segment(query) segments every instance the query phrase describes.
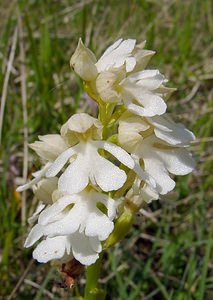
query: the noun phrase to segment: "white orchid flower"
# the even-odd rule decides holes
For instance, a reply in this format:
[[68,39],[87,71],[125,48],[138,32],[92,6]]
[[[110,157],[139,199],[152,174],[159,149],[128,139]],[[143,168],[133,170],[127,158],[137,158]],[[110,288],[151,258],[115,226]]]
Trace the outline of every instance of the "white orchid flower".
[[[94,127],[99,126],[95,129],[100,129],[100,122],[86,114],[80,113],[82,114],[77,114],[70,118],[67,125],[69,130],[65,133],[72,139],[78,136],[78,144],[68,149],[58,156],[46,173],[46,177],[51,177],[56,176],[70,159],[72,159],[70,164],[59,178],[58,187],[59,191],[71,194],[80,192],[90,183],[94,185],[98,185],[105,192],[116,190],[122,187],[127,177],[125,172],[108,160],[99,154],[98,150],[103,149],[110,153],[119,161],[126,166],[131,169],[134,167],[134,162],[130,155],[126,151],[112,143],[105,141],[91,139],[91,131],[93,127],[93,135],[95,131]],[[85,127],[86,122],[82,120],[90,118],[90,122],[87,123],[87,127]]]
[[[120,67],[125,64],[126,68],[126,71],[129,72],[133,70],[136,65],[136,57],[132,53],[135,47],[136,41],[137,40],[131,39],[124,40],[122,39],[117,40],[114,44],[107,48],[107,49],[100,58],[98,61],[92,51],[88,48],[84,46],[81,39],[80,39],[77,47],[74,53],[71,58],[70,63],[74,70],[83,80],[87,81],[91,81],[95,79],[100,72],[106,71],[110,68],[116,68]],[[141,54],[139,59],[141,62]]]
[[167,106],[162,97],[163,95],[157,90],[167,81],[165,78],[158,70],[144,70],[130,75],[120,83],[121,93],[124,103],[129,111],[137,115],[142,116],[147,116],[149,117],[157,115],[161,115],[165,113]]
[[155,180],[156,184],[156,191],[160,194],[164,195],[174,189],[175,185],[175,181],[169,177],[169,173],[176,175],[185,175],[190,173],[194,168],[194,161],[191,154],[185,148],[173,147],[164,142],[152,135],[143,140],[139,147],[135,150],[134,155],[143,160],[144,165],[143,170],[148,174]]
[[[74,250],[78,242],[74,242],[75,238],[73,237],[81,237],[84,241],[86,240],[95,250],[97,243],[106,239],[112,231],[114,227],[113,219],[115,218],[116,210],[116,205],[114,200],[106,195],[91,190],[90,192],[84,191],[78,194],[64,196],[51,205],[44,209],[40,214],[38,218],[38,223],[33,227],[26,240],[25,247],[30,247],[43,236],[47,237],[48,243],[54,243],[54,237],[68,237],[64,240],[68,242],[69,240]],[[44,258],[49,260],[53,259],[52,254],[48,257],[43,255],[47,248],[45,248],[47,243],[43,241],[36,251],[38,261],[42,261]],[[81,253],[77,253],[74,251],[73,256],[82,263],[86,263],[79,260]],[[98,208],[98,205],[102,205],[102,209],[106,212],[102,212],[101,208]]]
[[[165,117],[141,118],[125,114],[129,117],[120,120],[119,125],[119,132],[118,136],[119,144],[124,147],[127,151],[131,153],[135,161],[135,169],[139,170],[143,170],[144,173],[148,175],[150,179],[155,181],[156,185],[150,184],[149,180],[145,180],[141,177],[139,178],[146,182],[147,187],[145,186],[147,192],[152,194],[156,192],[159,194],[166,194],[174,188],[175,184],[174,180],[170,178],[169,173],[176,175],[185,175],[191,172],[194,167],[194,161],[190,153],[184,148],[194,139],[194,135],[181,124],[176,124],[166,116]],[[153,195],[153,200],[157,197]]]
[[[42,159],[49,160],[41,170],[33,174],[35,178],[25,185],[18,187],[17,191],[22,191],[31,187],[38,183],[43,178],[48,177],[55,177],[63,168],[69,159],[70,164],[63,174],[61,176],[58,183],[59,187],[59,191],[72,194],[82,191],[90,182],[94,185],[98,185],[102,190],[106,192],[119,189],[124,183],[127,177],[125,172],[108,160],[99,154],[98,150],[103,149],[111,154],[127,167],[131,169],[134,167],[134,161],[123,149],[109,142],[101,140],[102,136],[102,125],[99,120],[92,117],[84,113],[76,114],[69,119],[67,123],[62,126],[61,135],[51,135],[40,137],[40,141],[34,143],[33,148],[40,156]],[[50,140],[52,136],[53,141]]]
[[48,237],[44,240],[40,242],[33,252],[33,258],[37,260],[37,261],[41,263],[45,263],[51,260],[59,260],[62,262],[70,261],[74,256],[76,260],[78,260],[81,264],[86,265],[90,265],[96,262],[102,249],[100,241],[96,238],[92,237],[88,237],[83,234],[77,232],[69,236],[57,236],[52,238],[48,238]]
[[162,116],[158,116],[145,118],[140,117],[128,112],[125,112],[122,117],[119,121],[119,127],[118,132],[119,142],[122,147],[129,152],[131,152],[141,143],[144,138],[153,134],[160,139],[165,142],[171,145],[181,147],[187,147],[195,138],[194,134],[189,130],[181,123],[175,123],[166,113]]
[[120,66],[125,66],[125,70],[127,73],[144,69],[148,63],[150,59],[155,53],[154,51],[144,49],[145,41],[138,45],[136,45],[136,39],[130,39],[124,40],[121,38],[108,47],[103,54],[97,61],[97,59],[92,51],[84,45],[81,39],[79,39],[78,45],[75,51],[70,60],[70,64],[74,69],[75,71],[83,80],[88,81],[94,80],[97,76],[99,74],[113,68],[114,69],[122,67]]
[[[82,44],[81,40],[71,60],[71,65],[73,66],[76,73],[85,80],[90,82],[91,88],[104,102],[123,103],[127,108],[130,111],[137,115],[151,117],[157,115],[162,115],[166,110],[166,104],[162,98],[172,91],[164,87],[163,83],[168,82],[158,70],[143,70],[146,66],[149,60],[154,53],[153,51],[143,49],[145,43],[136,46],[136,40],[130,39],[125,40],[120,39],[108,48],[97,62],[95,58],[91,60],[91,51]],[[87,58],[82,64],[83,60],[77,59],[82,55],[82,51]],[[94,67],[97,70],[94,72]],[[91,70],[91,76],[89,75]]]
[[[165,113],[167,106],[165,101],[174,89],[165,87],[166,79],[158,70],[145,69],[154,52],[144,49],[145,41],[138,46],[135,39],[119,39],[105,51],[99,59],[79,40],[77,48],[71,59],[70,63],[74,70],[84,81],[84,87],[89,96],[97,101],[99,108],[99,114],[100,120],[85,113],[79,113],[72,116],[61,128],[60,134],[39,136],[39,140],[29,146],[36,151],[43,163],[42,169],[32,174],[34,179],[16,190],[22,191],[30,187],[40,202],[35,212],[29,219],[30,224],[35,223],[25,242],[25,247],[29,247],[39,242],[32,255],[36,260],[43,263],[53,260],[60,260],[60,264],[74,258],[84,265],[88,266],[96,262],[102,249],[102,241],[105,247],[115,244],[124,236],[132,223],[134,213],[140,210],[144,202],[148,203],[159,198],[172,190],[175,186],[175,182],[170,174],[183,175],[190,173],[194,167],[194,161],[187,148],[190,142],[194,140],[194,135],[181,124],[175,122]],[[120,209],[115,227],[116,208],[119,204]],[[117,202],[108,196],[113,194]]]
[[171,90],[163,89],[163,83],[167,81],[161,73],[157,70],[146,70],[132,74],[126,77],[125,76],[123,69],[118,70],[111,70],[102,73],[97,77],[96,82],[96,87],[98,92],[100,96],[103,101],[108,102],[123,103],[129,111],[137,115],[141,116],[145,116],[149,117],[157,115],[162,115],[166,110],[167,106],[162,97]]

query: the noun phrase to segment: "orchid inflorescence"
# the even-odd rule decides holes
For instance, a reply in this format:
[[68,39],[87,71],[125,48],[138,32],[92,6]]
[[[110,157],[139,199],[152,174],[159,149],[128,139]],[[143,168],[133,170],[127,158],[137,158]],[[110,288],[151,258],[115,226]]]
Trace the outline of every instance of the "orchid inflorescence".
[[169,174],[182,175],[190,173],[194,167],[194,160],[187,148],[190,142],[194,140],[194,135],[181,124],[174,122],[166,112],[167,106],[165,101],[174,90],[163,85],[168,81],[159,71],[154,69],[145,69],[154,52],[144,49],[145,43],[137,45],[134,39],[119,39],[105,51],[98,61],[95,56],[80,40],[70,62],[76,74],[80,76],[84,83],[85,92],[98,104],[99,114],[97,119],[85,113],[74,114],[61,128],[60,134],[54,134],[39,136],[39,140],[29,145],[40,157],[44,165],[42,169],[33,174],[34,179],[16,190],[21,191],[32,187],[34,193],[40,202],[33,216],[28,219],[30,224],[36,223],[30,232],[25,242],[25,247],[30,247],[39,240],[42,239],[33,252],[33,256],[37,261],[45,263],[51,260],[58,260],[62,262],[70,261],[73,257],[82,264],[87,266],[96,262],[102,250],[118,242],[125,234],[132,216],[141,209],[144,204],[160,198],[174,189],[176,183]]

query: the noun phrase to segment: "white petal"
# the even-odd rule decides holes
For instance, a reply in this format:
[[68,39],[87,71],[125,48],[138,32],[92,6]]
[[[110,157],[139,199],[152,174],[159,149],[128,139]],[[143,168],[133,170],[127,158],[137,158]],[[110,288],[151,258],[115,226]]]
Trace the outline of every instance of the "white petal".
[[49,169],[46,174],[46,177],[52,177],[56,176],[59,172],[64,166],[70,157],[76,153],[74,149],[73,148],[69,148],[60,155],[58,157],[52,164],[52,165]]
[[156,155],[152,154],[155,152],[151,152],[151,154],[150,155],[146,154],[146,156],[144,159],[145,171],[151,176],[155,179],[156,183],[156,191],[160,193],[161,194],[165,194],[172,190],[175,186],[175,181],[170,178],[166,169],[163,164]]
[[41,170],[37,172],[37,177],[32,180],[29,182],[23,185],[18,187],[16,190],[17,192],[21,192],[30,188],[34,185],[38,183],[45,174],[46,172],[50,167],[52,163],[48,162]]
[[89,217],[86,223],[85,234],[88,236],[93,236],[93,237],[97,236],[100,241],[102,241],[106,239],[113,230],[114,226],[114,223],[108,219],[108,217],[101,212],[97,212],[93,213],[90,213]]
[[88,114],[86,113],[77,113],[79,114],[74,114],[67,122],[69,130],[80,133],[86,133],[87,130],[94,126],[95,127],[98,129],[103,127],[101,123],[98,119],[94,118]]
[[135,151],[134,150],[137,146],[142,140],[143,139],[141,133],[143,131],[145,131],[150,128],[150,125],[144,121],[141,117],[137,116],[133,116],[135,117],[129,117],[122,119],[121,118],[119,122],[118,135],[118,140],[120,145],[127,151],[131,153]]
[[114,72],[105,71],[100,73],[96,80],[96,87],[99,94],[102,100],[106,102],[115,103],[120,101],[120,97],[119,92],[116,91],[116,85],[118,78],[118,74],[115,72]]
[[140,106],[135,104],[129,103],[125,102],[127,103],[125,103],[128,110],[133,113],[140,116],[152,116],[155,114],[152,111],[145,109],[144,108]]
[[82,211],[82,207],[75,205],[73,208],[60,219],[59,220],[46,225],[43,230],[44,234],[50,237],[59,236],[64,235],[62,236],[66,236],[75,233],[79,228],[80,224],[82,220],[85,216],[85,211]]
[[41,178],[37,177],[38,178],[35,178],[29,182],[23,185],[18,187],[16,190],[17,192],[21,192],[30,188],[35,184],[39,182]]
[[162,160],[169,171],[169,172],[176,175],[185,175],[189,173],[194,169],[195,165],[195,163],[191,155],[186,149],[182,148],[173,148],[175,149],[167,150],[161,150],[157,149],[156,152]]
[[43,203],[39,203],[39,204],[36,209],[36,210],[33,215],[29,218],[28,217],[28,222],[29,224],[33,224],[38,218],[38,216],[42,210],[43,210],[46,205]]
[[60,213],[70,204],[75,203],[76,196],[72,196],[68,195],[70,196],[65,196],[61,198],[56,202],[52,205],[48,207],[40,214],[39,219],[39,224],[44,225],[45,225],[52,221],[53,218]]
[[33,252],[33,258],[37,260],[37,261],[41,263],[45,263],[51,260],[58,259],[62,259],[65,254],[66,249],[68,246],[68,242],[66,237],[62,237],[58,236],[60,237],[48,238],[40,243]]
[[83,133],[83,138],[87,137],[89,139],[93,139],[97,140],[102,138],[102,130],[103,126],[99,120],[85,113],[79,113],[74,115],[69,118],[69,119],[61,128],[61,133],[64,138],[66,138],[71,146],[75,146],[72,148],[78,148],[78,144],[81,139]]
[[125,172],[106,159],[100,156],[97,156],[97,159],[95,164],[93,167],[93,176],[94,176],[97,183],[101,188],[102,190],[106,192],[114,190],[121,188],[126,180],[127,177]]
[[126,70],[127,72],[131,72],[134,68],[136,65],[136,58],[134,57],[129,57],[127,58],[126,59]]
[[87,237],[83,234],[75,233],[70,236],[70,240],[72,245],[72,249],[73,255],[77,261],[78,260],[81,264],[86,265],[90,265],[94,263],[98,258],[99,256],[97,252],[92,249],[90,242],[91,242],[88,237]]
[[152,116],[156,115],[160,115],[165,113],[167,106],[163,99],[160,96],[152,94],[144,93],[140,93],[142,94],[135,95],[138,102],[142,105],[143,105],[147,113],[147,116],[151,116],[152,113]]
[[160,87],[162,83],[166,82],[165,81],[165,77],[157,70],[143,70],[143,71],[136,73],[133,74],[128,77],[127,80],[129,80],[136,83],[136,84],[149,91],[154,90]]
[[159,198],[159,194],[148,185],[146,183],[141,190],[140,193],[140,194],[142,198],[145,202],[149,203],[153,200],[157,200]]
[[135,172],[141,180],[146,182],[146,183],[151,185],[154,189],[156,186],[156,182],[154,178],[148,173],[145,170],[144,172],[140,166],[138,159],[136,160],[135,156],[133,154],[132,157],[135,158],[135,163],[136,161],[134,169]]
[[128,153],[120,147],[112,143],[103,141],[101,141],[97,143],[98,147],[102,148],[110,153],[114,156],[123,164],[129,168],[132,169],[134,168],[134,161]]
[[155,127],[154,131],[157,137],[165,141],[170,144],[175,145],[187,145],[187,144],[195,139],[195,137],[193,133],[187,129],[185,127],[183,124],[173,122],[168,116],[156,116],[152,118],[149,118],[149,122],[153,124]]
[[142,117],[151,117],[157,115],[155,114],[157,113],[153,112],[152,107],[149,107],[145,108],[139,105],[138,105],[131,103],[125,102],[125,104],[128,110],[134,114],[135,114]]
[[45,164],[43,168],[39,170],[32,173],[33,177],[40,177],[40,178],[44,176],[46,172],[52,164],[52,162],[49,162]]
[[42,226],[41,226],[38,224],[36,224],[31,230],[24,244],[24,247],[28,248],[29,247],[30,247],[43,236]]
[[[126,62],[127,62],[128,67],[127,67],[129,72],[130,70],[134,68],[135,64],[132,59],[128,61],[128,56],[130,56],[135,46],[136,40],[130,39],[129,39],[122,41],[122,39],[120,39],[107,49],[101,57],[96,64],[96,66],[98,70],[98,72],[102,72],[107,70],[111,67],[117,68],[121,66]],[[136,63],[136,58],[135,61]]]
[[123,40],[121,37],[120,39],[119,39],[107,48],[99,60],[103,57],[104,57],[109,54],[119,46]]
[[102,251],[102,247],[100,241],[96,238],[98,237],[89,237],[89,241],[92,248],[95,252],[100,253]]
[[[166,110],[166,104],[162,98],[156,93],[150,89],[157,85],[156,83],[146,82],[146,86],[145,88],[142,84],[138,84],[141,82],[135,80],[132,81],[127,78],[120,84],[122,88],[122,94],[123,100],[128,109],[134,113],[138,114],[138,115],[151,117],[151,116],[164,114]],[[135,103],[137,101],[142,107],[143,108],[138,107]],[[130,75],[133,76],[135,75]],[[143,80],[140,81],[142,82]]]
[[[86,221],[90,212],[88,206],[89,196],[88,194],[88,198],[83,197],[83,200],[79,193],[78,195],[74,195],[70,198],[74,199],[74,201],[64,201],[63,206],[60,208],[66,208],[66,211],[65,211],[59,216],[58,220],[54,221],[53,218],[49,219],[49,224],[47,224],[44,228],[44,234],[49,236],[51,237],[59,235],[68,235],[72,234],[78,230],[80,230],[79,229],[81,225],[84,231],[85,223]],[[66,207],[65,204],[72,204],[74,203],[76,204],[72,207]],[[66,196],[67,200],[70,196]],[[57,200],[60,202],[61,199]],[[57,212],[60,213],[60,211]]]
[[145,69],[151,58],[155,53],[155,51],[148,50],[142,49],[145,46],[140,47],[139,46],[137,50],[137,45],[135,51],[134,55],[136,59],[136,63],[137,62],[135,67],[133,71],[133,72],[137,72],[142,70]]
[[104,204],[106,206],[107,210],[107,215],[111,221],[112,220],[115,218],[116,212],[116,202],[111,198],[106,195],[102,194],[100,194],[96,193],[96,198],[95,195],[93,196],[96,201],[96,202],[100,202]]
[[59,191],[66,192],[70,194],[72,194],[80,192],[88,185],[89,181],[87,165],[86,159],[84,159],[79,155],[75,161],[69,166],[61,176],[59,179],[58,186]]

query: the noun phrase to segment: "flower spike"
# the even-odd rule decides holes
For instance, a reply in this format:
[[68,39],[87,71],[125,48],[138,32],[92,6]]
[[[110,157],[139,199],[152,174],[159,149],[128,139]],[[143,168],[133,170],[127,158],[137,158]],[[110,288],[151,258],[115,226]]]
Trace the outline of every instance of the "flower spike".
[[71,68],[83,79],[85,89],[89,96],[97,102],[99,114],[97,118],[85,113],[77,113],[70,117],[66,123],[61,126],[60,134],[54,134],[39,136],[39,140],[30,145],[40,158],[43,165],[40,170],[32,174],[34,178],[29,182],[17,188],[18,193],[31,187],[39,203],[37,208],[29,220],[30,225],[34,224],[25,242],[25,247],[30,247],[38,242],[37,246],[33,252],[33,257],[39,262],[44,263],[55,260],[62,264],[66,264],[73,258],[83,265],[89,266],[95,263],[104,249],[112,246],[125,237],[134,221],[134,215],[146,204],[158,199],[173,190],[175,186],[175,181],[172,175],[182,175],[189,174],[193,169],[195,164],[192,156],[188,149],[191,141],[195,139],[194,134],[179,123],[175,123],[166,112],[167,107],[166,100],[174,90],[165,86],[167,80],[159,70],[147,68],[148,63],[155,52],[144,49],[145,41],[138,45],[134,39],[126,39],[121,38],[107,48],[101,57],[97,59],[94,53],[84,45],[81,39],[70,61]]

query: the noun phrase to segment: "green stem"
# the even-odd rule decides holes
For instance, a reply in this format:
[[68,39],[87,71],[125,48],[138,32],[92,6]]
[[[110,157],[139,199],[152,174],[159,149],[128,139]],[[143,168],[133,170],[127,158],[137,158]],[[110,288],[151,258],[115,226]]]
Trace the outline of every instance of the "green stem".
[[84,300],[104,300],[105,298],[105,292],[101,289],[98,286],[98,281],[100,272],[100,268],[102,256],[102,254],[100,254],[100,256],[96,263],[86,268],[86,283]]
[[102,130],[103,135],[103,139],[107,139],[108,135],[108,127],[112,113],[114,109],[115,105],[114,103],[108,103],[100,102],[99,105],[99,118],[103,126],[103,132]]

